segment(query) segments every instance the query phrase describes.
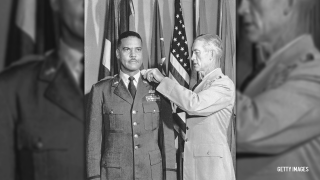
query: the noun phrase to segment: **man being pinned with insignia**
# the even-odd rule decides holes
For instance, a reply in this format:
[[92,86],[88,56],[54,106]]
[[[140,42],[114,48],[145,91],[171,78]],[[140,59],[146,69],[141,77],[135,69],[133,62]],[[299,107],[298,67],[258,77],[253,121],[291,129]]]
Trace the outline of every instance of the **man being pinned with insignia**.
[[220,59],[223,54],[221,41],[219,37],[214,35],[207,34],[198,36],[195,40],[192,47],[192,59],[195,70],[199,72],[203,79],[194,87],[192,91],[180,85],[173,80],[162,75],[158,69],[149,69],[143,72],[144,77],[149,81],[153,81],[159,84],[155,90],[168,98],[172,102],[187,113],[186,126],[186,135],[184,151],[183,176],[184,180],[193,180],[197,179],[206,180],[211,180],[215,179],[224,180],[231,180],[235,179],[235,174],[231,155],[227,140],[227,130],[231,119],[235,98],[235,87],[231,79],[224,75],[220,68]]
[[[260,180],[319,179],[320,173],[320,125],[320,54],[313,41],[309,28],[320,22],[320,17],[313,13],[312,7],[320,7],[319,0],[271,0],[267,1],[253,0],[242,0],[238,12],[243,18],[244,23],[243,27],[249,40],[260,46],[266,56],[263,69],[249,78],[243,86],[243,91],[237,93],[237,179],[242,180]],[[309,169],[309,172],[302,173],[284,172],[277,172],[278,167],[299,167]],[[319,29],[313,32],[319,33]]]
[[[51,180],[85,180],[85,134],[83,82],[84,24],[84,0],[49,0],[51,7],[59,21],[60,42],[58,47],[49,53],[39,59],[39,56],[25,57],[17,63],[0,73],[0,180],[32,179]],[[38,25],[37,28],[43,28]]]
[[113,180],[114,179],[125,180],[140,179],[161,180],[166,178],[168,180],[176,180],[176,162],[174,142],[174,135],[171,108],[169,103],[164,103],[165,99],[155,92],[154,87],[141,78],[140,69],[142,62],[142,41],[139,34],[131,31],[123,32],[119,37],[116,53],[121,65],[119,75],[105,78],[94,85],[91,90],[87,107],[87,119],[88,123],[87,136],[87,174],[89,179]]

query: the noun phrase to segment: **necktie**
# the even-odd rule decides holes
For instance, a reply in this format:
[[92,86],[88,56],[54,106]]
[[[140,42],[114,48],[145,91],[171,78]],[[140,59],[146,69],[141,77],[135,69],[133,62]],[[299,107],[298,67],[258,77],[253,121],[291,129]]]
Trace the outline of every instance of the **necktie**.
[[129,91],[133,98],[135,97],[136,92],[136,88],[133,82],[134,79],[136,79],[132,76],[131,76],[128,78],[130,82],[129,83],[128,87]]
[[198,81],[196,85],[192,88],[192,91],[194,91],[197,86],[202,82],[202,79]]
[[264,69],[266,65],[264,64],[266,63],[261,63],[263,64],[258,65],[258,67],[246,78],[240,87],[240,92],[244,92],[244,91],[246,88],[255,77]]
[[79,81],[79,85],[82,91],[84,91],[84,59],[83,57],[80,61],[82,65],[83,69],[82,67],[82,70]]

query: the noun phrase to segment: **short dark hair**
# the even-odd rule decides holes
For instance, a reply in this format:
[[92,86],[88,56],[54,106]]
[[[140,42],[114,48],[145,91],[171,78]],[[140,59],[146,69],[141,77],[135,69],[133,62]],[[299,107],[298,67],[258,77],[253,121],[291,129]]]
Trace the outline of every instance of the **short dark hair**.
[[128,37],[136,37],[141,40],[141,44],[142,43],[142,39],[140,35],[138,33],[131,31],[126,31],[120,34],[117,44],[118,43],[117,47],[120,47],[121,43],[121,40]]

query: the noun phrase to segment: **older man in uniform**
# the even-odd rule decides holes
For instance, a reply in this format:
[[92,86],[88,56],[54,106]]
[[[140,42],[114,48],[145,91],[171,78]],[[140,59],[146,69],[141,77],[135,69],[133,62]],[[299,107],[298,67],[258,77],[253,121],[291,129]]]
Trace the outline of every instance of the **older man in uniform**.
[[222,72],[220,68],[220,59],[222,55],[222,49],[220,37],[208,34],[197,37],[194,42],[192,48],[193,53],[191,59],[193,62],[195,70],[199,72],[203,79],[195,86],[193,91],[185,88],[169,78],[162,75],[158,69],[149,69],[144,72],[144,77],[151,81],[160,83],[156,90],[165,96],[171,101],[187,113],[186,128],[186,137],[184,150],[183,179],[188,180],[194,180],[198,179],[205,180],[211,180],[215,179],[224,180],[231,180],[235,179],[235,175],[230,151],[227,140],[227,131],[232,114],[235,98],[235,88],[233,82],[226,76]]
[[118,41],[118,47],[116,53],[121,65],[120,70],[120,74],[113,77],[108,77],[100,81],[93,86],[89,97],[87,114],[88,126],[87,151],[87,171],[89,179],[98,179],[105,180],[109,179],[128,180],[136,179],[151,180],[161,180],[165,178],[168,180],[176,180],[176,166],[173,127],[171,109],[170,104],[165,102],[163,98],[155,92],[154,87],[146,81],[142,80],[139,69],[142,63],[142,41],[140,35],[134,32],[128,31],[121,34]]
[[60,28],[60,47],[40,60],[32,60],[15,65],[0,74],[0,179],[7,180],[25,179],[40,180],[68,180],[72,179],[85,180],[85,165],[84,136],[85,132],[83,106],[83,93],[81,85],[83,82],[81,75],[84,65],[80,62],[83,56],[83,48],[84,8],[82,0],[51,0],[51,7],[57,14],[61,21]]
[[268,56],[263,63],[265,67],[249,82],[243,93],[238,92],[237,97],[237,179],[242,180],[278,180],[295,179],[304,180],[319,179],[320,175],[320,110],[320,54],[307,30],[309,19],[303,19],[318,0],[271,0],[267,1],[257,0],[243,0],[238,10],[243,19],[249,40],[258,44]]

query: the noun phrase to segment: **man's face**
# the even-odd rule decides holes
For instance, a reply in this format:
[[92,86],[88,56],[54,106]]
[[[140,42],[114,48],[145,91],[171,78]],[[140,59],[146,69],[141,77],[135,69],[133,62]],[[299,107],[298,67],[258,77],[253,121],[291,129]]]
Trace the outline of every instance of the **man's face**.
[[268,41],[277,34],[278,34],[283,27],[285,18],[284,13],[288,0],[242,0],[238,12],[243,18],[243,25],[247,34],[249,38],[252,42],[261,42]]
[[52,1],[57,1],[57,10],[59,14],[62,21],[62,28],[66,28],[70,33],[78,38],[83,39],[84,39],[84,1],[82,0],[54,0]]
[[194,69],[199,72],[204,72],[209,68],[212,66],[212,60],[214,57],[212,56],[213,52],[211,51],[206,50],[204,46],[205,42],[201,40],[195,40],[192,47],[192,54],[191,59],[193,63]]
[[140,67],[142,64],[142,44],[140,39],[136,37],[132,36],[131,36],[121,40],[121,44],[119,48],[117,49],[116,53],[117,57],[120,61],[121,65],[121,70],[125,73],[135,72],[139,71]]

